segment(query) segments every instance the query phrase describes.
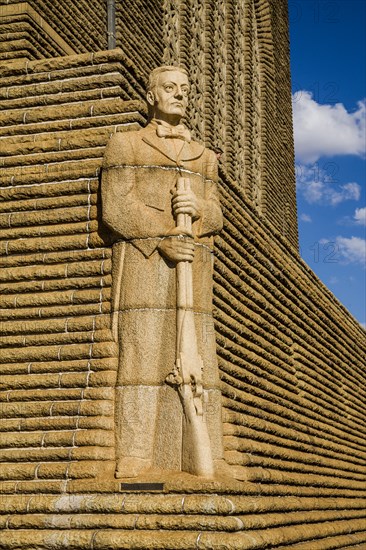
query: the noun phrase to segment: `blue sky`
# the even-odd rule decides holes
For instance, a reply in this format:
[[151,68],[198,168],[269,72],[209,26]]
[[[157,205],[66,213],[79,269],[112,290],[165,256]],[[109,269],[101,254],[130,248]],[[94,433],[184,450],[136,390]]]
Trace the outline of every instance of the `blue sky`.
[[366,0],[289,0],[291,63],[296,164],[300,248],[302,257],[323,282],[364,327],[366,320],[366,143],[365,130],[366,108]]

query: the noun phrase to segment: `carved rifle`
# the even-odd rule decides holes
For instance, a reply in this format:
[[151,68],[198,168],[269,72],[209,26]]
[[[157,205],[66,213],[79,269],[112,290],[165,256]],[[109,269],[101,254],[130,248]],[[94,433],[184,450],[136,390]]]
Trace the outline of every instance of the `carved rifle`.
[[[199,476],[210,477],[214,476],[214,468],[206,420],[204,415],[202,377],[203,362],[199,354],[195,326],[193,307],[193,289],[192,264],[187,261],[177,262],[176,269],[177,295],[177,326],[176,349],[176,366],[168,376],[165,382],[177,388],[182,405],[184,414],[183,421],[182,470]],[[192,220],[189,214],[177,214],[176,225],[190,234],[192,230]],[[177,183],[177,190],[190,190],[190,178],[179,177]]]

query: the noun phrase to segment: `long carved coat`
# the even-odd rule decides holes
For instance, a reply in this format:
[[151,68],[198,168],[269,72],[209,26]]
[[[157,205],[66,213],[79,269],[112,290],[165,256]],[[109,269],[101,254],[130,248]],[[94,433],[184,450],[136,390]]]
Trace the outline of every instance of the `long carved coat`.
[[165,384],[165,379],[175,365],[176,327],[176,267],[162,257],[157,248],[161,240],[177,224],[172,214],[171,200],[179,175],[190,178],[191,188],[200,200],[203,214],[193,225],[195,256],[192,266],[193,278],[195,322],[199,351],[203,360],[203,379],[206,415],[214,460],[222,456],[221,430],[221,401],[212,315],[212,257],[213,237],[222,227],[222,216],[217,193],[217,161],[214,153],[198,143],[156,136],[156,124],[153,120],[146,128],[136,131],[116,133],[109,141],[104,156],[102,184],[103,221],[112,232],[115,240],[113,248],[113,324],[116,338],[119,342],[119,365],[116,396],[116,427],[117,461],[125,457],[136,457],[144,459],[153,466],[180,470],[182,410],[176,391]]

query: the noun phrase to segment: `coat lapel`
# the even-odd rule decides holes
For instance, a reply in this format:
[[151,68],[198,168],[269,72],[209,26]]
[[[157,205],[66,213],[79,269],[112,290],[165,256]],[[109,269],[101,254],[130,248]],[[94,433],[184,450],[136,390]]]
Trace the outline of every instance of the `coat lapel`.
[[[142,139],[145,143],[161,153],[164,156],[176,164],[181,164],[179,163],[195,160],[201,157],[205,149],[204,146],[194,141],[189,143],[183,140],[173,140],[170,138],[161,138],[157,136],[154,124],[149,124],[144,130],[140,130],[144,133]],[[174,144],[174,142],[179,141],[179,146],[176,151]]]

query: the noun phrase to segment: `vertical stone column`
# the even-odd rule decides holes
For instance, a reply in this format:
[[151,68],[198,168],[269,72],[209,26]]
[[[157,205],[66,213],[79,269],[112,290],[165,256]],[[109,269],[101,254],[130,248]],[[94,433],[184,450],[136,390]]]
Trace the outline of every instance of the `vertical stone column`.
[[[221,149],[224,153],[221,164],[223,171],[239,185],[248,201],[259,216],[266,216],[271,223],[296,246],[297,240],[295,186],[293,168],[293,144],[289,133],[292,129],[289,69],[289,56],[284,44],[277,44],[287,32],[287,10],[285,1],[261,0],[218,0],[214,2],[194,0],[163,0],[164,38],[164,47],[163,63],[178,63],[189,69],[195,108],[188,113],[191,128],[196,137],[214,149]],[[284,227],[283,222],[284,210],[289,212]]]
[[163,40],[164,44],[163,59],[163,63],[169,65],[180,64],[180,53],[181,49],[180,34],[180,0],[163,0],[162,6],[163,12],[163,21],[164,25],[163,30]]

